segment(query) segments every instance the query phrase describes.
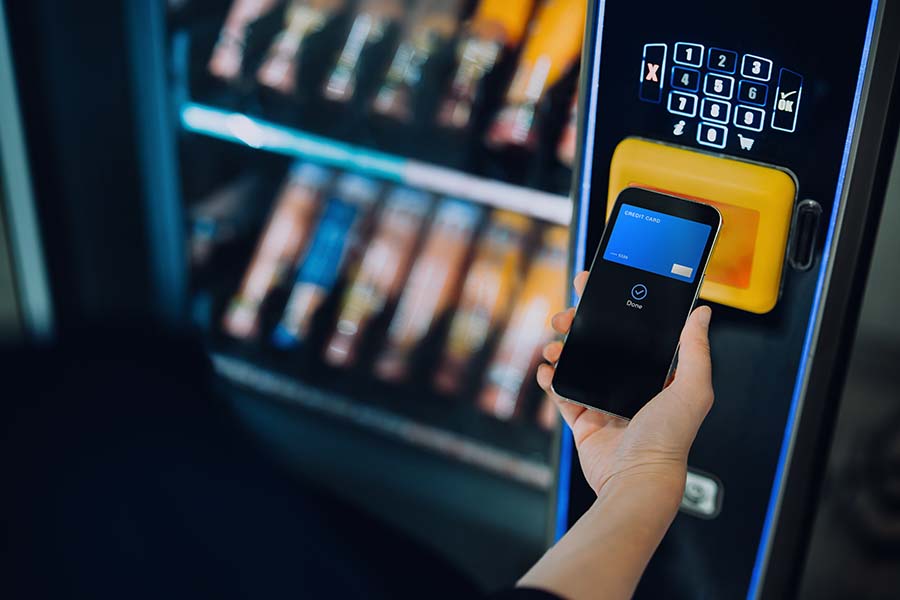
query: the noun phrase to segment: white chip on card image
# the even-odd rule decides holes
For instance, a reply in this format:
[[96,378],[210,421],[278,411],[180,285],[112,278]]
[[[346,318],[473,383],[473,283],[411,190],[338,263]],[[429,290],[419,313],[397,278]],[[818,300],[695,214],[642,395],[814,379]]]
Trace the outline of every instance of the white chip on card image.
[[691,277],[693,272],[693,268],[692,268],[674,263],[671,269],[671,273],[679,276],[686,277]]

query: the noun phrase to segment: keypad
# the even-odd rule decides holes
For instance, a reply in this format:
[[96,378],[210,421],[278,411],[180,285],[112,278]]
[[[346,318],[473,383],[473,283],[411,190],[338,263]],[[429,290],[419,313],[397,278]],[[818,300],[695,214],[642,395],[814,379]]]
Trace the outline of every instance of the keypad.
[[[776,68],[773,61],[763,56],[689,42],[677,42],[673,44],[649,43],[643,46],[639,97],[642,101],[666,105],[665,109],[672,117],[672,134],[675,138],[692,137],[701,145],[718,149],[726,148],[731,137],[732,149],[744,152],[754,150],[758,134],[767,128],[788,133],[795,131],[802,93],[803,76],[786,68]],[[734,129],[739,131],[729,136]]]

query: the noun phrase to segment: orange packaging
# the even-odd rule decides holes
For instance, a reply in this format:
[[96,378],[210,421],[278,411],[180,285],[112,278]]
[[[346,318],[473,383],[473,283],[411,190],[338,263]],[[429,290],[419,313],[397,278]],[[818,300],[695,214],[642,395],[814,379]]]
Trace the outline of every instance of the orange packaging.
[[224,331],[235,338],[248,339],[259,335],[259,310],[270,292],[285,281],[307,242],[313,229],[324,187],[331,178],[331,173],[326,169],[307,163],[294,166],[282,190],[253,256],[238,293],[232,300],[226,312],[223,323]]
[[422,71],[429,58],[457,33],[462,0],[420,0],[407,19],[401,41],[395,52],[384,81],[375,98],[373,106],[375,112],[406,123],[410,122],[413,116],[415,91],[422,78]]
[[572,167],[575,160],[577,141],[577,123],[578,93],[576,89],[570,107],[569,118],[561,136],[557,149],[557,156],[560,161],[567,166]]
[[487,140],[491,146],[519,146],[531,149],[536,145],[535,118],[536,108],[546,92],[556,84],[569,70],[580,56],[586,12],[586,0],[545,0],[540,8],[525,45],[515,74],[505,97],[504,108],[500,111],[488,133]]
[[210,73],[214,76],[227,81],[236,80],[240,75],[242,66],[249,25],[268,13],[280,4],[280,0],[235,0],[230,9],[223,27],[213,50],[208,67]]
[[565,307],[566,278],[569,234],[567,229],[556,226],[548,229],[544,234],[542,246],[532,264],[500,342],[488,368],[485,384],[478,398],[478,405],[481,410],[500,419],[509,420],[521,414],[523,400],[531,387],[536,387],[533,377],[543,346],[555,336],[550,325],[551,316]]
[[439,109],[438,122],[443,127],[462,129],[468,126],[480,83],[487,74],[491,72],[504,53],[516,49],[521,42],[530,16],[533,10],[534,0],[482,0],[468,23],[457,47],[458,65],[448,92]]
[[411,354],[432,328],[435,323],[450,307],[456,299],[470,245],[482,213],[482,208],[456,199],[446,199],[440,205],[422,251],[415,263],[388,330],[386,344],[375,365],[375,373],[384,380],[395,381],[405,378],[408,372]]
[[326,347],[325,359],[329,364],[340,367],[352,365],[355,361],[359,345],[371,320],[381,314],[388,304],[397,300],[414,257],[414,250],[431,203],[428,194],[400,186],[392,191],[379,218],[373,238],[364,253],[358,272],[343,297],[335,331]]
[[435,377],[435,386],[443,392],[450,394],[459,392],[473,357],[483,349],[490,336],[501,324],[507,316],[513,296],[521,282],[523,267],[523,245],[527,234],[531,227],[531,220],[521,215],[505,211],[497,211],[493,215],[489,224],[479,243],[471,266],[466,276],[457,310],[451,322],[447,340]]
[[354,95],[362,57],[367,49],[381,41],[390,27],[399,22],[405,11],[405,6],[402,0],[363,0],[338,57],[336,65],[327,79],[323,93],[327,99],[339,102],[345,102],[351,99]]
[[292,0],[286,11],[285,27],[275,38],[264,60],[257,73],[257,78],[260,84],[271,88],[284,94],[294,94],[297,90],[297,69],[303,45],[308,37],[321,30],[330,19],[344,7],[346,0]]

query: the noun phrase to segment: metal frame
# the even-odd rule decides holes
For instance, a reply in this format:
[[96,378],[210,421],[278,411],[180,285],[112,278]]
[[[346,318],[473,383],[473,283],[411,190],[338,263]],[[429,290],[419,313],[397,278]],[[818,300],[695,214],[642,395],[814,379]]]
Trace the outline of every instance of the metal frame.
[[43,246],[34,203],[34,197],[20,112],[4,3],[0,3],[0,122],[4,123],[0,131],[0,167],[5,188],[6,205],[4,209],[9,228],[10,251],[17,286],[18,306],[26,335],[39,341],[46,341],[51,337],[54,329],[54,318],[49,285],[45,267]]
[[126,6],[126,23],[130,45],[131,79],[137,128],[138,154],[150,259],[149,268],[156,315],[169,324],[185,320],[188,282],[184,236],[185,229],[179,186],[179,175],[175,134],[178,126],[178,121],[169,90],[166,63],[166,37],[165,2],[128,2]]

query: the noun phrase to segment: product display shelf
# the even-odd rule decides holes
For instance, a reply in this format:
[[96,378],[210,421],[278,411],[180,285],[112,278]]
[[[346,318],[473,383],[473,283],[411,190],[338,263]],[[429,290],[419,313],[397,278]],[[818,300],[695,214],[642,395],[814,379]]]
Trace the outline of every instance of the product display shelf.
[[401,414],[309,386],[293,378],[267,369],[245,359],[214,351],[212,358],[214,369],[219,375],[235,384],[276,399],[377,432],[388,437],[443,455],[465,464],[469,464],[536,489],[548,490],[553,482],[554,473],[549,463],[525,457],[447,429],[417,421]]
[[233,112],[191,101],[182,103],[179,113],[182,126],[187,131],[270,152],[302,159],[410,186],[440,195],[460,198],[495,208],[510,210],[531,217],[555,224],[568,225],[571,219],[572,205],[568,197],[476,176],[460,171],[386,153],[316,135],[237,112]]

